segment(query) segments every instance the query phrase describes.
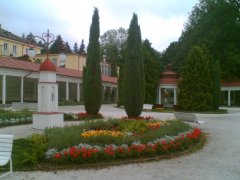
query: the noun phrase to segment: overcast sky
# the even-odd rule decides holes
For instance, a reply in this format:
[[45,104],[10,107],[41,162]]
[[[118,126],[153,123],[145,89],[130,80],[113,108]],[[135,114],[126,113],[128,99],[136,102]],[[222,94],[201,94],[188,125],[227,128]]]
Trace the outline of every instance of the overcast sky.
[[101,35],[108,30],[113,29],[118,29],[119,27],[128,28],[134,11],[137,14],[142,34],[142,39],[149,39],[155,49],[159,51],[166,49],[171,42],[177,40],[181,34],[185,23],[193,7],[199,0],[0,0],[0,23],[2,28],[20,36],[24,33],[27,34],[31,32],[35,35],[42,36],[40,35],[49,29],[56,37],[59,33],[62,36],[64,41],[68,41],[72,48],[75,41],[79,46],[82,38],[87,46],[89,35],[89,30],[93,13],[95,7],[99,8],[100,24],[100,33]]

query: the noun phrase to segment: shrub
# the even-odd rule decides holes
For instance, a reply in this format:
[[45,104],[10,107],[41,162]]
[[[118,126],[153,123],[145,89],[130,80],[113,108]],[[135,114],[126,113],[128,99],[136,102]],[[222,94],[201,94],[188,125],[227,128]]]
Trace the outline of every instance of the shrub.
[[36,164],[39,160],[43,160],[44,158],[45,152],[47,148],[47,139],[45,135],[37,134],[32,134],[31,136],[27,138],[30,143],[31,149],[31,151],[23,153],[25,158],[24,157],[23,163],[25,163]]

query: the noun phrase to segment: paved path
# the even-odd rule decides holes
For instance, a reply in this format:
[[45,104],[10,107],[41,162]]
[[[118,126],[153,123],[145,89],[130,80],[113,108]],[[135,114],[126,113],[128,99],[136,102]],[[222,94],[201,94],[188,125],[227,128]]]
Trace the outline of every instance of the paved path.
[[[204,130],[202,131],[209,133],[208,144],[201,150],[193,154],[168,160],[164,160],[145,163],[131,164],[112,167],[96,170],[77,170],[67,171],[45,172],[14,172],[14,179],[23,180],[27,179],[36,180],[48,180],[87,179],[94,179],[103,180],[107,179],[126,180],[136,179],[140,180],[153,179],[186,180],[190,179],[199,180],[240,180],[240,154],[239,156],[240,148],[240,108],[229,109],[229,113],[221,115],[197,114],[198,119],[208,122],[200,126]],[[115,117],[120,117],[125,115],[124,110],[111,107],[110,105],[104,105],[101,109],[101,113],[104,115],[108,114]],[[24,132],[18,133],[19,129],[25,129],[25,136],[31,132],[31,125],[26,126],[21,126],[14,130],[15,127],[0,129],[1,133],[15,132],[17,136],[22,137],[24,136]],[[150,115],[160,119],[168,119],[174,116],[170,113],[144,113],[144,115]],[[77,112],[84,107],[80,106],[73,107],[60,107],[60,110],[66,112],[70,111]],[[4,179],[10,179],[9,177]]]

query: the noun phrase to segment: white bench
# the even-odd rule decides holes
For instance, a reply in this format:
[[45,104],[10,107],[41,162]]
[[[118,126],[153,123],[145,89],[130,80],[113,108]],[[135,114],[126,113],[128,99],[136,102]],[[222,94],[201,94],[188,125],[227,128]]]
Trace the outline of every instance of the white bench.
[[177,120],[185,121],[193,123],[201,124],[205,123],[205,121],[201,121],[197,120],[196,115],[191,113],[174,112],[174,115]]
[[12,157],[11,159],[12,151],[13,139],[13,135],[0,134],[0,166],[4,166],[5,165],[10,161],[10,170],[8,172],[1,175],[0,178],[4,177],[9,174],[12,176],[13,176],[12,169]]

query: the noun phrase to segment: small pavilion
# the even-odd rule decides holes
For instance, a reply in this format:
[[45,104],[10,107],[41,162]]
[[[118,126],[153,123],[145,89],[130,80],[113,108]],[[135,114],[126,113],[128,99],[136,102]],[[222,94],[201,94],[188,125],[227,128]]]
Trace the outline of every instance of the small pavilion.
[[161,74],[161,76],[159,80],[158,93],[157,100],[157,104],[160,104],[164,106],[165,107],[172,107],[176,105],[178,105],[177,104],[178,84],[180,76],[173,71],[172,70],[172,65],[170,64],[167,65],[167,70]]

